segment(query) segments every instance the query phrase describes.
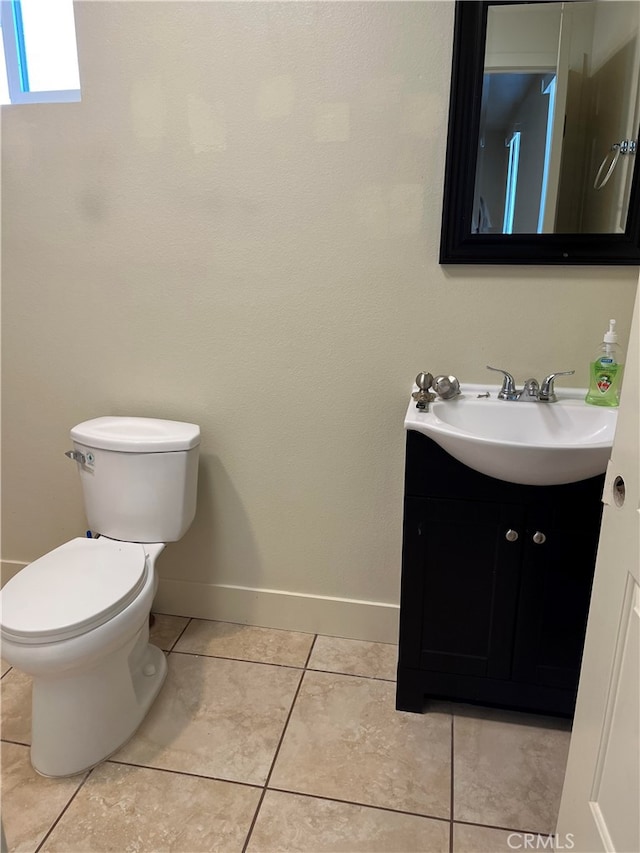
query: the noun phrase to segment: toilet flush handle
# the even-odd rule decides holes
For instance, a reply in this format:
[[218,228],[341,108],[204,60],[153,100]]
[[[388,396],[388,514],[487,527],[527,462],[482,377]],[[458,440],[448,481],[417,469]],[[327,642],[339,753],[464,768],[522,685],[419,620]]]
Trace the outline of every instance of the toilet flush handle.
[[80,463],[85,464],[87,460],[85,455],[77,450],[69,450],[71,451],[66,451],[64,455],[72,460]]

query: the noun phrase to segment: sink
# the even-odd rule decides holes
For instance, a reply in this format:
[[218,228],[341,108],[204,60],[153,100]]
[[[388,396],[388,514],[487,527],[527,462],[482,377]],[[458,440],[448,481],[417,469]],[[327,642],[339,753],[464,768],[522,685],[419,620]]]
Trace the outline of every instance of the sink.
[[501,480],[515,483],[544,486],[575,482],[604,473],[611,453],[617,418],[617,409],[587,405],[584,401],[586,389],[557,388],[558,401],[553,403],[503,401],[497,398],[499,386],[466,384],[461,386],[461,394],[450,400],[437,400],[431,403],[427,412],[416,409],[415,401],[410,401],[405,420],[405,429],[415,430],[428,436],[452,456],[472,469]]

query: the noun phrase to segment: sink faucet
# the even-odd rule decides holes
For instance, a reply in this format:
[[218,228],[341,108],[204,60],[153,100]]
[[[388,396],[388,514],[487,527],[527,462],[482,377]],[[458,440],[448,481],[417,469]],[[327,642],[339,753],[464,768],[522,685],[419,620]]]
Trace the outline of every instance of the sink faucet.
[[498,395],[498,399],[510,401],[537,402],[555,402],[557,398],[554,388],[554,381],[557,376],[574,374],[575,370],[552,373],[544,379],[541,386],[534,378],[529,378],[519,392],[516,388],[515,380],[512,375],[504,370],[486,365],[488,369],[502,373],[504,377],[502,387]]

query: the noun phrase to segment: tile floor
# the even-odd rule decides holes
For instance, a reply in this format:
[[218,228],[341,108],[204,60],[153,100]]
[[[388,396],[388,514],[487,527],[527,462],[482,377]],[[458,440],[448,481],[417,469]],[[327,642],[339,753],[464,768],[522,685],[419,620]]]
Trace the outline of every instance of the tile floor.
[[106,762],[81,776],[54,780],[40,777],[30,767],[30,679],[15,670],[2,666],[2,817],[10,851],[142,851],[282,853],[330,851],[376,853],[506,853],[522,840],[508,838],[511,832],[553,833],[568,747],[569,727],[565,721],[442,703],[421,716],[394,710],[395,646],[201,620],[158,615],[151,638],[168,653],[169,676],[155,704],[135,736]]

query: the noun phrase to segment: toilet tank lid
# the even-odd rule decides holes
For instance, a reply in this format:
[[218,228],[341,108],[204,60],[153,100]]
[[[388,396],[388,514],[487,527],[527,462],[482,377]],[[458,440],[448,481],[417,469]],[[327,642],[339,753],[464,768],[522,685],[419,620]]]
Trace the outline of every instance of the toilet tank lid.
[[200,444],[200,432],[199,425],[176,421],[142,417],[104,416],[82,422],[71,429],[70,434],[73,440],[90,448],[111,450],[120,452],[147,453],[169,452],[188,450]]

